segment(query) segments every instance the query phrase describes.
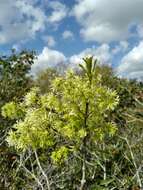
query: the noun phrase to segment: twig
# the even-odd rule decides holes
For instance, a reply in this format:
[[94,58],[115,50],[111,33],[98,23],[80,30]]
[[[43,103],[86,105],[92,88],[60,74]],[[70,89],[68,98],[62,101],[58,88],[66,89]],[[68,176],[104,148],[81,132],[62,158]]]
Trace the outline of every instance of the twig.
[[46,180],[48,190],[52,189],[50,187],[50,185],[49,180],[47,176],[41,166],[38,155],[36,151],[37,150],[34,151],[37,163],[41,172],[45,178]]

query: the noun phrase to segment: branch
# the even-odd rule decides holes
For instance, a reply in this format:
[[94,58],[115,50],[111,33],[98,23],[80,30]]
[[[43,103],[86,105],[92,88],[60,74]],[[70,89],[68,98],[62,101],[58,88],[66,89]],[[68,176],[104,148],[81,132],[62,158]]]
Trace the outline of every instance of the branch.
[[47,176],[41,166],[38,155],[36,151],[37,150],[34,151],[37,163],[41,172],[45,178],[46,180],[48,190],[52,189],[50,187],[50,185],[49,180]]
[[140,187],[142,187],[142,184],[141,179],[139,174],[139,170],[137,166],[133,152],[129,143],[127,139],[128,138],[119,137],[124,140],[125,140],[129,148],[130,154],[135,168],[136,172],[137,181]]
[[83,190],[84,186],[86,182],[85,175],[85,160],[83,160],[82,171],[82,176],[81,183],[80,190]]

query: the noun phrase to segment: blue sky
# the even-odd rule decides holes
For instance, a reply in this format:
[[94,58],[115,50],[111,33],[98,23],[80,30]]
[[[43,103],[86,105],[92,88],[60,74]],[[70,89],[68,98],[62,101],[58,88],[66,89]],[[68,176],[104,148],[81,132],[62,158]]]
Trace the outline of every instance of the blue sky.
[[77,67],[78,63],[82,61],[82,57],[92,55],[96,58],[98,58],[102,64],[112,65],[115,69],[118,75],[132,78],[143,79],[143,13],[142,9],[143,5],[143,0],[109,0],[111,1],[103,0],[13,0],[0,0],[0,52],[4,54],[9,52],[10,48],[14,48],[18,51],[26,48],[36,50],[38,59],[32,67],[33,73],[51,66],[55,66],[61,63],[67,64],[72,68]]

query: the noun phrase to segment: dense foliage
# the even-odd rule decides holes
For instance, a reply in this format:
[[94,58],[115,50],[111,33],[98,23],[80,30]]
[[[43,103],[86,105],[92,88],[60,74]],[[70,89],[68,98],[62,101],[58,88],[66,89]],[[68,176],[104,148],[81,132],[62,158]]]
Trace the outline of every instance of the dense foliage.
[[[13,101],[17,102],[21,100],[26,92],[31,88],[32,84],[32,80],[29,74],[30,70],[35,58],[35,53],[33,52],[23,51],[17,54],[14,50],[10,56],[1,56],[0,59],[0,108],[1,110],[2,106],[8,102]],[[13,121],[7,118],[2,117],[1,112],[0,115],[0,188],[9,188],[13,182],[14,178],[12,165],[15,160],[16,156],[15,158],[16,153],[12,148],[8,147],[6,141],[5,143],[5,138],[11,126],[15,121]]]
[[[4,132],[4,152],[7,148],[13,153],[9,165],[1,166],[3,168],[11,168],[11,180],[6,180],[5,176],[9,176],[7,172],[3,172],[1,183],[3,188],[7,188],[11,190],[19,189],[28,190],[36,190],[40,189],[45,190],[63,189],[72,190],[76,189],[85,190],[121,190],[125,190],[129,189],[136,190],[141,188],[143,183],[142,164],[142,158],[143,154],[142,150],[143,102],[143,84],[125,79],[120,79],[115,76],[111,68],[104,66],[97,65],[97,61],[91,57],[84,59],[84,63],[80,65],[81,70],[78,74],[72,71],[68,71],[66,75],[61,75],[55,69],[50,69],[39,74],[38,78],[32,82],[27,74],[29,69],[23,73],[21,72],[22,79],[30,81],[30,86],[35,85],[27,92],[29,88],[28,82],[24,85],[17,86],[14,88],[22,88],[19,95],[17,89],[12,97],[4,100],[1,108],[2,118],[9,125],[8,130],[2,125]],[[20,53],[12,63],[18,63],[23,66],[23,60],[19,60]],[[19,76],[10,75],[13,67],[6,72],[11,76],[13,80],[19,80]],[[34,58],[34,54],[29,54],[32,56],[28,63],[32,63]],[[10,87],[8,93],[13,93]]]

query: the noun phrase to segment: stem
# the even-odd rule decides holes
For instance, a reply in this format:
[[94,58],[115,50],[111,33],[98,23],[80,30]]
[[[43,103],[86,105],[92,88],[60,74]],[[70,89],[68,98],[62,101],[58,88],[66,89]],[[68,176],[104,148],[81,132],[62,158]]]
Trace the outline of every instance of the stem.
[[106,164],[103,168],[103,170],[104,174],[103,179],[106,180]]
[[[106,158],[105,157],[103,158],[104,160],[103,170],[104,174],[103,178],[105,181],[107,176],[106,171]],[[105,148],[105,144],[103,142],[103,156],[104,154]]]
[[52,189],[50,187],[50,185],[49,180],[47,176],[41,166],[38,155],[37,154],[36,150],[34,151],[37,163],[41,172],[45,178],[46,180],[48,190]]
[[130,145],[129,144],[128,140],[126,139],[128,138],[121,138],[125,140],[129,148],[130,153],[134,166],[136,171],[137,181],[138,184],[141,188],[142,186],[142,184],[141,179],[139,173],[139,172],[135,159],[133,152]]
[[[34,178],[37,183],[41,188],[41,190],[44,190],[44,188],[41,182],[40,183],[40,178],[39,180],[37,176],[36,178],[36,175],[35,175],[33,170],[32,172],[25,167],[25,164],[28,159],[30,159],[31,155],[30,151],[29,154],[30,155],[26,158],[24,158],[24,156],[24,154],[20,155],[20,161],[18,162],[19,164],[18,169],[17,167],[16,173],[14,177],[16,177],[18,172],[21,167],[30,175]],[[24,159],[24,161],[22,160]]]
[[85,165],[85,159],[83,160],[82,171],[82,176],[81,183],[80,190],[83,190],[84,186],[86,182],[85,175],[85,168],[86,170]]
[[[88,135],[86,135],[83,140],[81,151],[83,156],[82,172],[82,176],[81,181],[80,190],[83,190],[86,182],[86,149],[87,139]],[[85,114],[84,123],[84,127],[86,130],[87,126],[88,112],[89,108],[89,104],[90,103],[86,102]]]
[[127,139],[126,140],[127,144],[129,148],[130,152],[133,162],[134,166],[136,170],[137,181],[140,187],[142,187],[142,185],[139,173],[136,162],[135,163],[135,158],[131,148]]
[[35,180],[41,188],[43,190],[44,190],[44,188],[42,184],[38,178],[30,171],[22,164],[21,166],[25,169],[25,171],[31,175]]

